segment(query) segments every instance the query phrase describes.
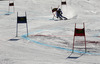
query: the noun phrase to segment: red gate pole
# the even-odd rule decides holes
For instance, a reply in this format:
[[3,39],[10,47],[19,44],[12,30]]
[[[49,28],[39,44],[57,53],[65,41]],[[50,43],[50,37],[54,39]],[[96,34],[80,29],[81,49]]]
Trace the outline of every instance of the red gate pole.
[[72,53],[74,53],[74,45],[75,37],[74,35],[73,42],[73,46]]
[[[74,30],[74,36],[73,41],[73,45],[72,54],[74,52],[74,48],[75,36],[75,29]],[[75,27],[76,29],[76,24],[75,22]]]
[[[85,54],[87,52],[86,43],[86,35],[84,36],[85,44]],[[85,34],[85,24],[83,22],[84,32]]]
[[[54,20],[55,15],[52,11],[53,17],[52,19]],[[51,6],[51,11],[53,9]]]

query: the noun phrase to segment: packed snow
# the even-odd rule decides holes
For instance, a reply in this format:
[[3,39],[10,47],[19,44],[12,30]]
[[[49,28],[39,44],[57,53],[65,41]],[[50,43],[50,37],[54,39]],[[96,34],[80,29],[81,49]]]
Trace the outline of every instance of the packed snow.
[[[8,15],[9,1],[5,0],[0,0],[0,64],[100,64],[100,22],[100,0],[66,0],[67,4],[62,6],[63,15],[67,17],[69,19],[67,20],[60,20],[56,21],[52,19],[53,17],[52,11],[51,8],[56,8],[60,5],[61,8],[61,0],[19,0],[15,0],[14,3],[15,4],[14,7],[12,6],[11,5],[9,13]],[[87,51],[85,54],[84,50],[85,51],[84,37],[76,37],[75,42],[75,49],[74,53],[72,53],[73,41],[74,32],[75,26],[75,22],[77,28],[83,28],[83,23],[85,23],[85,30],[87,47]],[[29,34],[27,38],[26,34],[27,34],[26,28],[26,24],[18,24],[18,37],[16,37],[16,29],[17,17],[17,13],[18,11],[18,16],[25,16],[25,11],[27,14],[28,29]],[[15,12],[13,12],[13,8],[15,8]]]

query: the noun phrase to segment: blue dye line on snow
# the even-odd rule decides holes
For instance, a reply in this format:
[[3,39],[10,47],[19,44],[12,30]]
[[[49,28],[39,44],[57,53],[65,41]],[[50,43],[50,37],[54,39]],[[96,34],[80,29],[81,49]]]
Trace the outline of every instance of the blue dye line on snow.
[[[20,36],[25,39],[35,43],[38,44],[45,46],[52,47],[53,48],[60,49],[68,51],[72,51],[72,49],[64,48],[56,46],[46,44],[33,40],[28,37],[27,38],[27,34]],[[100,53],[94,53],[84,52],[76,50],[73,51],[76,53],[80,53],[87,54],[100,55]],[[30,34],[43,31],[45,30],[39,30],[34,32],[28,33]]]
[[0,11],[4,13],[0,14],[1,15],[9,15],[13,13],[14,12],[9,12],[4,10],[0,10]]

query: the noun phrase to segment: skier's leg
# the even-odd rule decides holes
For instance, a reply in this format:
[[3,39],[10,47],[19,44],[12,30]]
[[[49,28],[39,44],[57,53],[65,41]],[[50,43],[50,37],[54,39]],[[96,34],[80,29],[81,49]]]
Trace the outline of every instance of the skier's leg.
[[60,21],[61,20],[63,20],[61,14],[59,14]]
[[62,18],[64,18],[64,20],[67,20],[67,18],[61,15]]
[[62,16],[61,18],[60,14],[58,14],[58,18],[61,20],[62,20]]

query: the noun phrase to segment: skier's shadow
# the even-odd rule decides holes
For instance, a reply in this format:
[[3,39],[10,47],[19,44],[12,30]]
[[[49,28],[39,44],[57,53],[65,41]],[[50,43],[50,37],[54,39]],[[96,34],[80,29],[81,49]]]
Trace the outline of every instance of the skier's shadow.
[[83,56],[85,54],[83,54],[76,56],[72,55],[75,53],[71,53],[66,59],[77,59]]

